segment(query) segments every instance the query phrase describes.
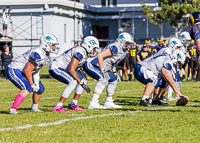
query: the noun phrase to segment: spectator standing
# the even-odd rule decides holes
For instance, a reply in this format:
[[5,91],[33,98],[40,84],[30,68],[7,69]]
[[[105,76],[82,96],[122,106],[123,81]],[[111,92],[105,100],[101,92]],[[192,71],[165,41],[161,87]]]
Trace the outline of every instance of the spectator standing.
[[5,8],[7,9],[3,9],[2,16],[3,32],[3,38],[4,40],[7,35],[8,19],[12,18],[11,17],[10,12],[9,13],[9,8]]
[[6,45],[4,45],[3,48],[4,50],[1,55],[2,62],[2,66],[3,66],[5,70],[4,69],[4,74],[6,78],[6,81],[9,81],[9,79],[8,79],[6,71],[7,71],[7,66],[11,63],[13,59],[13,55],[11,51],[10,51],[8,46]]
[[138,63],[139,63],[152,55],[151,54],[147,49],[147,46],[148,45],[144,44],[141,51],[139,51],[137,55],[137,59]]

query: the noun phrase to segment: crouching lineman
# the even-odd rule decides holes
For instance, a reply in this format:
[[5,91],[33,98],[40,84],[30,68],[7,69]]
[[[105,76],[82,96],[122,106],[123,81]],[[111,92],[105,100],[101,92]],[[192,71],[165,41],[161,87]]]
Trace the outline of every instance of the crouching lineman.
[[17,95],[12,106],[11,107],[8,112],[8,114],[19,114],[16,110],[25,99],[32,91],[33,93],[33,103],[30,111],[33,112],[42,112],[42,111],[38,109],[39,102],[43,92],[44,92],[45,88],[44,87],[40,81],[39,73],[42,68],[47,64],[48,64],[49,58],[49,54],[52,53],[56,53],[56,54],[60,51],[58,50],[60,49],[55,46],[58,45],[58,41],[56,37],[54,35],[50,34],[45,34],[47,35],[43,35],[40,39],[40,46],[34,48],[25,53],[21,56],[9,64],[7,70],[8,77],[11,82],[17,87],[22,90],[17,94]]
[[[91,36],[86,36],[88,37],[85,37],[81,46],[74,47],[68,50],[54,60],[51,64],[49,68],[49,71],[50,75],[59,81],[64,83],[68,85],[67,86],[63,91],[61,96],[60,99],[57,104],[52,110],[54,112],[67,112],[69,111],[62,109],[63,104],[65,101],[70,95],[75,88],[76,87],[75,93],[75,97],[72,101],[68,106],[68,110],[87,110],[78,106],[77,105],[77,101],[78,103],[77,97],[79,98],[84,88],[86,92],[90,93],[90,88],[86,85],[87,79],[86,77],[85,79],[84,73],[80,68],[85,62],[90,54],[92,54],[95,52],[95,48],[99,48],[99,43],[97,39],[95,37]],[[78,81],[78,86],[77,84]]]
[[[113,102],[113,101],[112,97],[116,88],[119,77],[116,70],[113,70],[113,72],[109,71],[114,67],[122,60],[123,60],[131,44],[133,44],[133,36],[128,33],[124,32],[119,35],[116,43],[112,43],[108,45],[104,48],[102,52],[99,53],[96,57],[88,59],[84,65],[83,64],[83,68],[87,74],[98,81],[94,89],[93,95],[91,100],[89,103],[88,109],[97,109],[116,108],[122,108],[122,106],[116,105]],[[101,94],[106,86],[107,86],[107,96],[103,106],[100,105],[98,100]]]
[[179,89],[172,76],[172,70],[174,66],[175,66],[177,62],[182,62],[182,64],[185,60],[185,56],[184,53],[180,50],[174,50],[172,54],[163,54],[163,50],[160,50],[159,52],[155,54],[150,58],[149,58],[142,62],[136,65],[135,69],[134,70],[134,75],[137,80],[146,85],[143,95],[142,99],[140,101],[139,105],[142,106],[155,106],[155,105],[148,102],[149,98],[152,93],[159,85],[159,80],[160,82],[161,77],[164,77],[166,81],[170,84],[174,91],[182,98],[186,98],[186,96],[181,93]]

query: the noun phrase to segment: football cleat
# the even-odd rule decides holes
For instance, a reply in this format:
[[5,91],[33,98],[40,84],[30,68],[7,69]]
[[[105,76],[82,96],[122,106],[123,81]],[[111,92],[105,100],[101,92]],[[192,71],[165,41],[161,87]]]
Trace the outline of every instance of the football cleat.
[[140,100],[139,106],[146,106],[144,107],[149,106],[150,107],[151,106],[155,107],[157,105],[149,103],[148,100],[148,99],[144,100]]
[[159,99],[156,99],[152,101],[152,104],[159,105],[166,106],[170,105],[168,103],[163,101]]
[[102,106],[98,103],[100,101],[96,100],[98,101],[89,101],[89,104],[88,109],[106,109],[106,107]]
[[171,97],[166,99],[168,101],[172,101],[177,100],[175,98]]
[[72,110],[81,111],[85,111],[87,109],[83,108],[82,108],[76,105],[72,106],[71,105],[70,103],[68,106],[68,110]]
[[68,113],[69,112],[65,110],[61,107],[63,106],[53,106],[55,107],[51,110],[54,112],[64,112]]
[[176,93],[175,95],[175,99],[177,99],[175,100],[180,99],[180,95],[179,97]]
[[113,102],[114,100],[110,101],[105,101],[104,103],[104,107],[109,108],[122,108],[122,106],[114,104]]
[[160,99],[161,100],[166,101],[167,98],[165,96],[161,96]]
[[38,109],[33,109],[33,108],[29,111],[32,112],[45,112],[41,110],[37,108]]
[[15,110],[17,109],[13,109],[11,107],[7,113],[10,114],[21,114]]

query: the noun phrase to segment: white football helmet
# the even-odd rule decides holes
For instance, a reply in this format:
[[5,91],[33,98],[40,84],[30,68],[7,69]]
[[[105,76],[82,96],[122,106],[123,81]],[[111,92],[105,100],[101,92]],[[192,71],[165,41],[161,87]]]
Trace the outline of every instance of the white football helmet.
[[192,40],[190,36],[189,32],[183,31],[185,32],[183,32],[179,35],[179,39],[180,39],[183,45],[184,45],[188,42],[186,41],[191,41]]
[[124,51],[125,50],[126,50],[125,42],[126,43],[133,44],[134,43],[133,36],[130,34],[126,32],[124,32],[120,34],[119,35],[117,39],[117,41]]
[[57,47],[54,49],[53,50],[51,46],[58,45],[59,44],[57,39],[54,35],[50,34],[46,34],[42,36],[41,35],[40,42],[40,46],[43,50],[44,48],[44,51],[51,53],[53,53],[57,54],[59,52],[59,48]]
[[181,41],[177,38],[171,38],[168,42],[168,48],[172,51],[173,51],[178,48],[179,48],[179,49],[183,46]]
[[179,63],[184,64],[186,57],[184,53],[180,50],[176,49],[176,51],[175,49],[171,55],[171,59],[173,64],[176,64],[177,62],[181,62]]
[[93,36],[88,36],[86,37],[85,37],[81,45],[81,46],[85,48],[88,53],[92,56],[96,53],[96,48],[99,48],[99,41],[97,40],[98,39]]

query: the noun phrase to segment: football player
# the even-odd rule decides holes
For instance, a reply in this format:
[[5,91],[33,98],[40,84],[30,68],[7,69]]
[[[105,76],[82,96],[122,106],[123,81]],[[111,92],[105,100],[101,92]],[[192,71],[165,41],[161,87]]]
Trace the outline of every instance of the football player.
[[[74,47],[66,51],[61,55],[55,59],[54,60],[51,64],[49,68],[49,71],[50,75],[59,81],[64,83],[68,85],[66,87],[63,91],[61,96],[59,100],[52,110],[54,112],[67,112],[69,111],[63,109],[63,105],[65,101],[70,95],[75,88],[76,87],[75,93],[75,97],[72,101],[68,106],[68,110],[87,110],[78,106],[77,107],[78,99],[84,89],[88,93],[90,93],[90,88],[86,85],[87,81],[87,78],[83,70],[80,69],[87,59],[89,55],[95,53],[95,48],[99,48],[99,43],[97,39],[95,37],[91,36],[86,36],[88,37],[85,37],[81,46]],[[78,81],[78,86],[77,84]]]
[[154,51],[153,46],[150,46],[151,40],[145,40],[145,43],[147,47],[147,49],[151,54],[152,56],[153,54],[153,49]]
[[[168,88],[169,87],[168,83],[166,82],[164,78],[161,78],[160,82],[159,80],[159,84],[158,88],[155,89],[152,99],[153,99],[156,101],[152,103],[155,104],[167,106],[169,104],[160,100],[164,100],[167,98],[164,96],[167,89],[168,89],[168,93],[167,100],[172,100],[172,94],[173,90],[172,88]],[[160,55],[171,55],[174,50],[177,49],[181,49],[182,45],[181,41],[179,40],[181,39],[176,38],[172,38],[168,41],[169,43],[167,48],[162,48],[160,52],[159,51]],[[174,67],[172,71],[174,80],[176,81],[177,77],[178,76],[174,76],[177,75],[179,76],[179,74],[177,74],[177,71]],[[171,89],[170,91],[169,93],[169,89]]]
[[40,39],[40,45],[30,50],[26,53],[25,53],[21,56],[9,64],[7,70],[7,74],[10,81],[17,87],[21,90],[17,95],[12,106],[11,107],[8,112],[8,114],[18,114],[17,109],[30,93],[33,92],[33,103],[30,111],[33,112],[42,112],[38,107],[41,96],[45,89],[40,80],[39,73],[42,68],[47,64],[48,64],[49,58],[49,54],[52,53],[56,53],[56,54],[60,51],[58,50],[60,49],[55,46],[58,45],[58,41],[56,37],[54,35],[50,34],[44,34]]
[[[180,39],[183,45],[184,46],[180,49],[186,54],[186,60],[184,64],[182,66],[181,72],[182,76],[182,80],[186,81],[184,80],[186,80],[185,75],[185,68],[188,63],[188,66],[189,66],[189,59],[190,55],[189,57],[189,52],[186,51],[188,51],[187,48],[189,46],[192,39],[191,38],[189,32],[183,31],[185,32],[183,32],[179,35],[179,39]],[[188,77],[189,79],[190,68],[188,67]]]
[[148,45],[144,44],[141,51],[138,51],[137,56],[137,60],[139,63],[144,60],[148,58],[152,55],[147,49],[147,46]]
[[[122,106],[117,105],[113,103],[113,99],[112,98],[117,85],[117,79],[119,79],[119,77],[116,70],[114,68],[112,73],[110,70],[117,65],[120,61],[124,59],[131,44],[133,44],[133,38],[131,34],[124,32],[120,34],[119,35],[116,43],[112,43],[108,45],[104,48],[102,52],[99,53],[96,57],[88,59],[84,65],[83,66],[84,69],[89,76],[97,80],[99,80],[98,81],[94,89],[93,95],[91,100],[89,103],[88,109],[96,109],[115,108],[122,108]],[[107,85],[107,96],[103,106],[100,105],[98,100],[102,92]]]
[[157,40],[158,43],[159,44],[153,47],[155,54],[157,52],[164,47],[163,42],[163,40],[161,38]]
[[[163,76],[166,82],[167,81],[171,86],[176,93],[182,98],[188,98],[180,92],[180,91],[172,76],[172,70],[174,66],[175,66],[177,62],[181,62],[185,61],[185,57],[184,53],[180,50],[174,50],[172,54],[168,54],[171,53],[171,50],[169,50],[173,47],[169,47],[170,48],[164,48],[160,50],[150,58],[141,62],[142,63],[137,64],[134,70],[134,75],[137,80],[142,83],[146,85],[143,95],[142,99],[140,101],[139,105],[142,106],[155,106],[155,104],[152,104],[148,102],[149,98],[152,93],[159,85],[160,80]],[[171,43],[172,42],[169,42],[169,46]],[[173,46],[174,49],[176,47],[174,46]]]
[[130,69],[129,80],[132,81],[133,70],[134,68],[137,63],[137,49],[135,41],[134,43],[131,47],[130,45],[130,50],[129,51],[130,57],[129,62],[130,60]]
[[199,53],[200,51],[200,11],[195,11],[191,13],[188,19],[188,24],[190,28],[189,33],[190,33],[190,37],[195,40],[195,42],[197,46]]

